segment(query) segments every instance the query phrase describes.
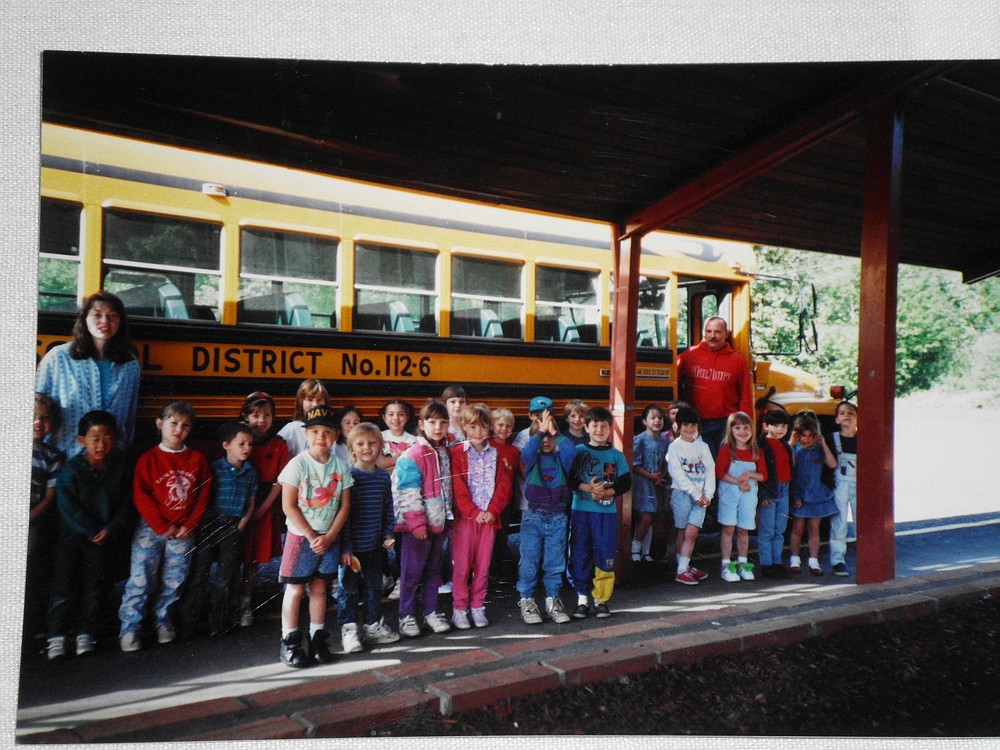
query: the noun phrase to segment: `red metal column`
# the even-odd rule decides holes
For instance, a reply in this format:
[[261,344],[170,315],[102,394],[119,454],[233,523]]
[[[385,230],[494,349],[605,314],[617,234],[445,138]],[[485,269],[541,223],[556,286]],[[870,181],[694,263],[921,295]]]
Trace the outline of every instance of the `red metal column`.
[[859,351],[859,404],[863,415],[858,441],[857,583],[874,583],[893,579],[895,575],[893,448],[896,353],[896,322],[903,128],[901,100],[893,96],[872,111],[866,118],[868,144],[864,193],[861,263],[861,285]]
[[[634,428],[635,378],[639,265],[641,246],[641,236],[636,235],[631,238],[625,251],[618,238],[622,227],[613,227],[612,246],[614,257],[614,302],[611,350],[609,403],[614,417],[613,444],[623,452],[631,466]],[[618,569],[627,575],[631,567],[630,550],[632,518],[632,493],[625,493],[619,512],[618,551]]]

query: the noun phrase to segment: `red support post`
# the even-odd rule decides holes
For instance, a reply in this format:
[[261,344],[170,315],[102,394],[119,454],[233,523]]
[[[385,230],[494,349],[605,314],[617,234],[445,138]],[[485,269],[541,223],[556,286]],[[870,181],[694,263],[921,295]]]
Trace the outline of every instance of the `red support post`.
[[901,98],[890,97],[867,116],[867,154],[864,194],[861,258],[861,289],[859,347],[858,400],[863,417],[858,439],[858,459],[857,580],[859,584],[881,582],[895,578],[893,449],[896,352],[897,281],[900,238],[900,198],[903,132]]
[[[621,227],[613,227],[612,246],[614,257],[614,302],[611,350],[609,404],[614,417],[613,444],[623,452],[631,466],[634,431],[635,397],[635,372],[637,336],[639,262],[641,251],[641,236],[632,236],[625,251],[619,239]],[[630,491],[623,497],[619,511],[619,520],[617,569],[627,575],[631,568],[629,552],[632,533],[632,496]]]

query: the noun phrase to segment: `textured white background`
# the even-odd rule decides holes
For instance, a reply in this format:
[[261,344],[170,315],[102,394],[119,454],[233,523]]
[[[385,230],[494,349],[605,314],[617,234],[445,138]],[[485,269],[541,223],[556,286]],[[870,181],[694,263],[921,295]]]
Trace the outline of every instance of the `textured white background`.
[[[4,0],[0,5],[0,248],[0,362],[4,397],[0,399],[0,652],[6,657],[0,669],[0,746],[12,745],[16,700],[27,499],[34,350],[40,55],[44,49],[63,49],[143,53],[403,61],[513,63],[643,63],[996,58],[1000,52],[1000,1],[991,0],[658,0],[550,2],[543,0],[465,0],[460,2],[380,0],[361,3],[309,0],[157,0],[142,2],[88,2],[61,0]],[[606,738],[598,744],[614,750],[679,744],[739,749],[781,746],[799,750],[823,747],[903,748],[913,741],[805,739],[790,740]],[[406,747],[457,747],[469,741],[405,740]],[[997,740],[956,740],[945,743],[949,748],[998,747]],[[328,746],[402,746],[393,740],[326,742]],[[524,740],[492,738],[489,747],[523,746]],[[581,743],[548,739],[549,747],[576,747]],[[288,748],[320,742],[263,743]]]

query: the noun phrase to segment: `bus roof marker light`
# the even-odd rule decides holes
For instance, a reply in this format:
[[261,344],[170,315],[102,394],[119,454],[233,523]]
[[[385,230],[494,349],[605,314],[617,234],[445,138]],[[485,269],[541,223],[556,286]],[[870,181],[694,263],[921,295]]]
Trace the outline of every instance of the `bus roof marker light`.
[[228,197],[228,191],[226,187],[220,184],[214,183],[203,183],[201,189],[202,193],[208,196],[218,198],[224,198]]

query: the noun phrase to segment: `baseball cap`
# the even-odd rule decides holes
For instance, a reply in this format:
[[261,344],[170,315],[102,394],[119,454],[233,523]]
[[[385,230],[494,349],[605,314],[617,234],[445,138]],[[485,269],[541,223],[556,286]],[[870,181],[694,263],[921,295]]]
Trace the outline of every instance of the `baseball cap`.
[[314,407],[306,413],[303,427],[306,428],[319,425],[339,429],[340,425],[336,422],[334,411],[329,406],[321,404]]
[[553,404],[552,400],[544,396],[537,396],[532,398],[529,405],[529,413],[538,412],[543,411],[547,409],[551,409]]

